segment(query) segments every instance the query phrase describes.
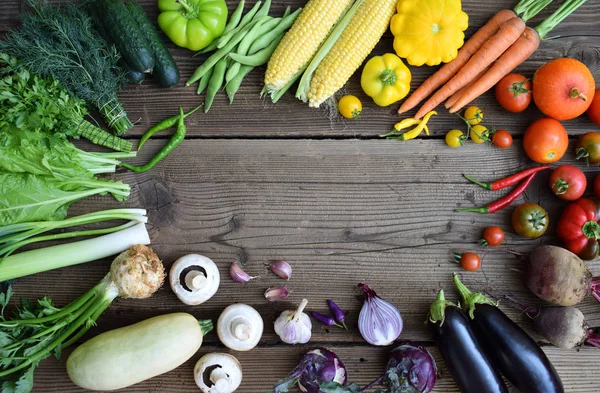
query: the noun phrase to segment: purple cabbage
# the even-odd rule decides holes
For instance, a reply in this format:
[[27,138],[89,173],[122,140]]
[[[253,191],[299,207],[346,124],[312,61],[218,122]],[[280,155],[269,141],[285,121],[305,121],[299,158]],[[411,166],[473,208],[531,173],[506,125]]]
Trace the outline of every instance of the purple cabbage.
[[325,383],[332,382],[342,387],[346,382],[346,368],[337,356],[333,352],[323,348],[317,348],[306,353],[302,358],[297,366],[288,375],[286,379],[278,381],[274,389],[273,393],[281,393],[288,392],[293,386],[297,385],[300,391],[306,393],[321,393],[320,385]]
[[435,361],[429,352],[424,347],[406,342],[405,341],[391,351],[386,372],[382,379],[381,384],[387,390],[381,390],[382,392],[399,393],[427,393],[432,391],[435,385],[437,376],[437,370]]

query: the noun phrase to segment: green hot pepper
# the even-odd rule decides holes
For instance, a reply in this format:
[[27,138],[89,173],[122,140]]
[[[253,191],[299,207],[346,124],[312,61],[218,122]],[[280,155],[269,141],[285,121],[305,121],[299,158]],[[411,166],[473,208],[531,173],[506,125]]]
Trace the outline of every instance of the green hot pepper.
[[174,43],[179,46],[195,51],[205,48],[224,32],[227,20],[228,11],[225,0],[158,0],[158,6],[160,13],[158,17],[158,24],[161,29],[170,39]]

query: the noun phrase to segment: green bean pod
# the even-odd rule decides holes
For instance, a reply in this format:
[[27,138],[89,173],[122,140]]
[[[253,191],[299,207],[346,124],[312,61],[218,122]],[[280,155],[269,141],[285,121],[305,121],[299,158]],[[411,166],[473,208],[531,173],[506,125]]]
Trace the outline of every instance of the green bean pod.
[[206,88],[212,75],[213,71],[214,68],[211,68],[208,72],[203,75],[199,82],[197,92],[198,95],[202,93]]
[[208,112],[217,93],[223,84],[225,73],[227,68],[227,64],[229,60],[227,57],[222,57],[217,63],[214,68],[213,73],[208,84],[207,92],[205,100],[205,113]]
[[225,88],[230,104],[233,102],[235,94],[239,89],[244,78],[254,67],[246,65],[240,65],[240,69],[236,75],[226,84]]
[[263,18],[269,19],[271,17],[261,17],[261,18],[251,22],[236,34],[228,43],[228,44],[215,52],[202,64],[198,67],[194,73],[186,82],[186,87],[197,81],[211,68],[222,58],[226,56],[244,37],[252,28],[254,25],[264,19]]
[[238,4],[238,5],[234,11],[231,15],[230,19],[221,35],[223,35],[227,34],[238,26],[240,22],[245,4],[245,0],[241,0]]
[[225,46],[232,38],[249,24],[256,20],[254,17],[258,11],[262,1],[259,0],[248,12],[247,14],[243,16],[238,26],[231,31],[225,35],[221,35],[217,44],[217,48],[219,49]]
[[283,38],[284,34],[280,34],[277,38],[270,43],[266,48],[262,49],[255,53],[251,55],[243,56],[236,53],[230,53],[229,57],[238,63],[246,65],[255,67],[260,66],[266,64],[273,53],[277,47],[282,38]]
[[256,14],[254,17],[254,18],[258,18],[264,16],[268,16],[270,10],[271,4],[271,0],[265,0],[265,1],[261,8]]
[[282,19],[278,26],[273,29],[269,32],[261,36],[256,40],[254,41],[249,50],[249,53],[252,54],[257,52],[262,49],[267,47],[271,42],[288,29],[290,28],[302,10],[302,8],[299,8],[291,14]]
[[146,131],[140,140],[137,151],[139,151],[142,147],[152,136],[161,131],[169,128],[177,124],[181,116],[183,116],[183,120],[195,112],[204,105],[201,104],[190,111],[186,113],[181,112],[180,114],[164,119]]

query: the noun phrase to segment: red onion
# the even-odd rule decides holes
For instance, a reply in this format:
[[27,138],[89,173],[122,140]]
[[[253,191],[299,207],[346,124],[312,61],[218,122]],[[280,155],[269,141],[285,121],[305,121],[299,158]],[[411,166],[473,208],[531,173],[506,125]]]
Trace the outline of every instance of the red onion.
[[366,297],[359,315],[358,326],[362,337],[369,343],[373,345],[383,346],[391,344],[401,334],[403,326],[403,321],[400,312],[390,303],[382,299],[366,284],[358,284],[359,287]]

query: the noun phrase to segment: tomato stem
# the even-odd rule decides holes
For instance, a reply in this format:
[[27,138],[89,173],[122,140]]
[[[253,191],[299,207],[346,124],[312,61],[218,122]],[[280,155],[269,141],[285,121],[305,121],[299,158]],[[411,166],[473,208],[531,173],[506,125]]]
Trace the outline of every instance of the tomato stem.
[[569,93],[570,98],[579,98],[583,100],[583,101],[587,101],[587,96],[580,91],[577,87],[572,87]]
[[557,195],[561,195],[566,193],[569,187],[569,183],[561,179],[559,179],[554,183],[552,187],[556,189],[555,194]]

